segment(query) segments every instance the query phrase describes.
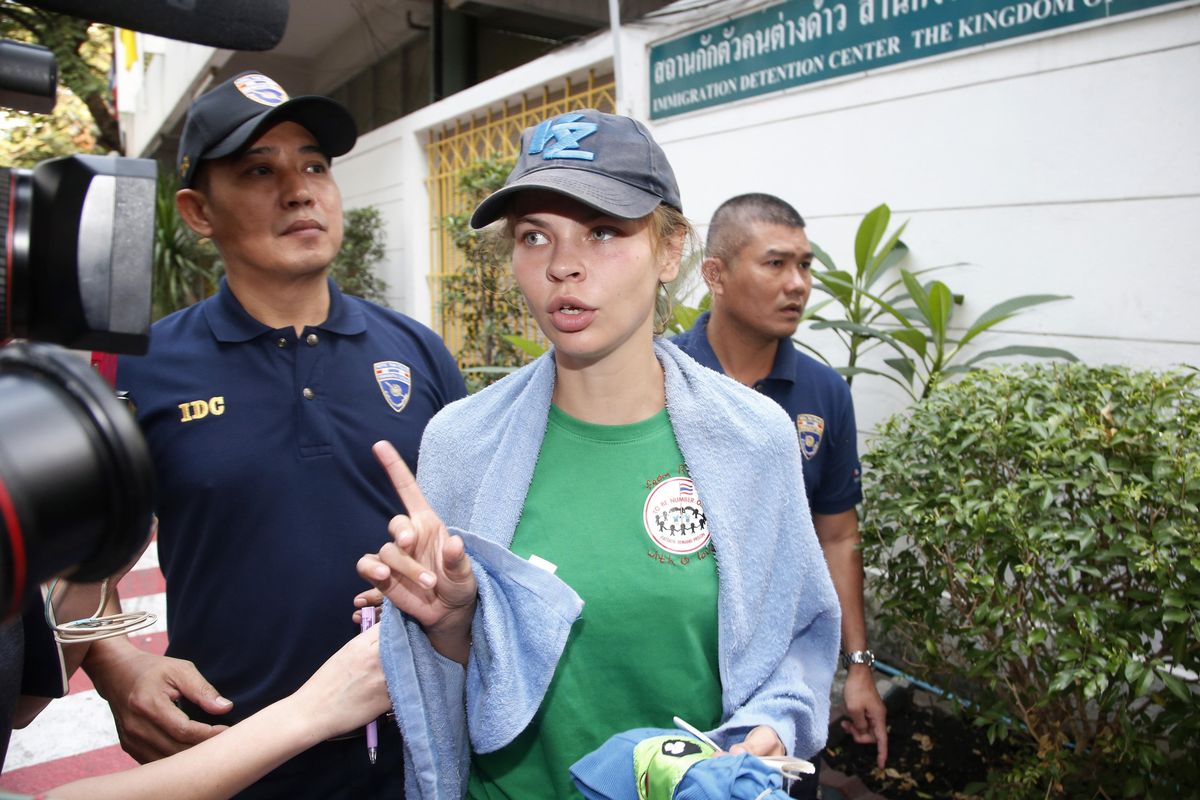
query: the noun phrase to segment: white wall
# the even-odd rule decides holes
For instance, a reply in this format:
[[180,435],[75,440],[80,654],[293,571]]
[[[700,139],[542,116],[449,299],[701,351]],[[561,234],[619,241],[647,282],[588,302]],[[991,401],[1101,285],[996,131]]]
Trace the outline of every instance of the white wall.
[[141,156],[157,149],[157,139],[161,131],[171,128],[185,113],[195,93],[207,85],[205,79],[211,69],[217,68],[231,56],[231,52],[200,45],[181,42],[138,33],[139,59],[129,72],[118,71],[118,92],[124,107],[127,95],[134,95],[132,113],[122,115],[122,127],[127,155]]
[[[1200,365],[1200,327],[1194,323],[1200,288],[1188,233],[1200,213],[1200,7],[1192,6],[915,63],[675,117],[652,124],[678,175],[686,211],[701,229],[721,201],[748,190],[774,193],[794,203],[809,222],[808,233],[844,268],[853,268],[853,236],[860,216],[882,201],[892,206],[894,223],[910,220],[905,237],[918,267],[962,261],[971,263],[938,276],[967,297],[955,320],[969,322],[994,303],[1019,294],[1070,294],[1075,299],[1035,309],[1001,326],[1002,333],[980,340],[984,350],[1020,343],[1067,348],[1087,362],[1162,366],[1184,362]],[[869,429],[900,403],[883,379],[857,379],[854,388],[860,426]],[[836,364],[845,354],[826,338],[818,345]],[[637,113],[648,113],[644,61]],[[667,37],[660,31],[642,31],[646,44]],[[647,48],[624,47],[646,59]]]
[[[895,66],[651,123],[680,180],[685,209],[701,230],[718,203],[743,191],[767,191],[795,204],[809,222],[809,234],[844,267],[851,267],[853,234],[861,215],[882,201],[891,204],[894,221],[909,220],[907,240],[917,267],[963,261],[971,263],[941,276],[967,299],[956,319],[968,322],[1002,298],[1031,293],[1069,294],[1075,299],[1033,310],[1001,326],[1001,333],[980,341],[985,350],[1021,342],[1064,347],[1087,361],[1141,365],[1200,364],[1200,327],[1191,322],[1200,297],[1190,232],[1200,213],[1200,8],[1194,0],[1170,8]],[[384,211],[389,239],[385,276],[394,306],[429,324],[430,227],[424,146],[430,130],[558,81],[610,63],[612,38],[605,32],[485,82],[361,137],[355,149],[334,165],[348,208],[372,203]],[[621,109],[648,118],[648,46],[721,19],[691,13],[624,27],[621,40]],[[169,120],[221,51],[196,50],[162,64],[173,73],[147,81],[146,126],[139,111],[139,141],[152,120]],[[868,429],[902,403],[880,379],[861,378],[853,385],[861,426]],[[844,355],[826,339],[820,345],[835,362]],[[728,3],[713,12],[731,13],[745,7]]]

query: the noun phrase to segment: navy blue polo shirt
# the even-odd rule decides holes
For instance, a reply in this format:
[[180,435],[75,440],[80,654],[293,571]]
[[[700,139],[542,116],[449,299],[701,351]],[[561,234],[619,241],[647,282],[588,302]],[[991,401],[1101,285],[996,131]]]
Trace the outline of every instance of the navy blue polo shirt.
[[117,385],[131,394],[153,458],[158,483],[159,559],[167,584],[169,655],[189,660],[235,707],[221,722],[238,720],[297,689],[324,660],[355,634],[352,598],[368,586],[355,572],[356,560],[387,541],[387,520],[404,509],[370,449],[375,440],[391,440],[415,472],[420,438],[429,419],[445,405],[466,395],[465,384],[451,355],[433,331],[396,312],[341,293],[330,281],[329,319],[296,335],[294,328],[272,329],[249,316],[224,281],[217,295],[155,323],[147,356],[120,358]]
[[[840,374],[827,365],[796,350],[790,338],[781,338],[770,373],[752,387],[779,403],[795,423],[800,443],[805,487],[812,514],[836,514],[852,509],[861,501],[861,468],[857,453],[856,428],[850,388]],[[723,369],[708,339],[707,330],[710,313],[705,311],[696,321],[691,329],[673,338],[672,342],[702,364],[724,375]]]

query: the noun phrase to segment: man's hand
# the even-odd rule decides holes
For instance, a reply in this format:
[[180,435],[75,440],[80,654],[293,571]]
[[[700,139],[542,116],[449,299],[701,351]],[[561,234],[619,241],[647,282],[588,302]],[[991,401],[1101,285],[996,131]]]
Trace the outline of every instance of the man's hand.
[[375,554],[364,555],[357,564],[358,572],[397,607],[420,623],[434,648],[444,656],[465,664],[469,653],[470,631],[477,599],[477,583],[461,537],[452,536],[426,500],[410,470],[391,444],[378,441],[372,450],[389,475],[400,499],[409,513],[394,517],[387,528],[392,538]]
[[786,756],[786,750],[776,731],[768,726],[762,725],[753,728],[742,742],[731,746],[729,752],[735,754],[745,752],[757,757],[772,756]]
[[234,705],[204,679],[191,662],[138,651],[126,640],[115,639],[94,643],[85,662],[85,669],[91,677],[100,695],[109,701],[123,749],[139,762],[145,763],[169,756],[207,739],[226,729],[223,725],[214,726],[191,720],[174,702],[184,697],[212,714],[226,714]]
[[[864,609],[861,541],[855,509],[833,514],[812,514],[813,523],[826,560],[842,612],[842,648],[847,651],[865,650],[867,641]],[[882,769],[886,762],[887,749],[886,709],[878,693],[870,667],[863,665],[849,665],[844,690],[844,700],[849,719],[841,722],[843,730],[850,734],[857,743],[877,743],[877,765]]]
[[886,764],[888,748],[886,720],[886,707],[880,697],[870,668],[864,665],[850,665],[844,688],[844,699],[848,718],[841,721],[842,729],[860,744],[877,743],[877,765],[881,770]]

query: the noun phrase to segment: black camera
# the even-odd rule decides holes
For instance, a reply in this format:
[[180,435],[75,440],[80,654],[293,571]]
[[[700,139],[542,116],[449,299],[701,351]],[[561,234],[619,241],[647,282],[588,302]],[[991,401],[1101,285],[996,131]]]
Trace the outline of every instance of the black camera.
[[[147,538],[153,505],[152,468],[147,447],[128,409],[84,361],[61,347],[125,354],[144,354],[149,342],[156,165],[152,160],[78,155],[41,162],[32,171],[0,167],[0,342],[23,340],[0,348],[0,620],[19,612],[24,588],[58,574],[90,582],[110,575],[137,553]],[[226,49],[269,50],[279,43],[286,28],[290,0],[24,0],[27,5],[157,35]],[[57,87],[57,65],[45,47],[0,40],[0,105],[44,114],[52,111]]]
[[[19,613],[28,587],[58,574],[80,581],[97,581],[113,573],[138,552],[148,536],[153,505],[152,467],[148,450],[129,409],[81,356],[64,348],[131,354],[145,353],[149,339],[156,164],[152,160],[79,155],[44,161],[31,170],[0,168],[0,341],[11,342],[0,349],[0,618]],[[0,100],[17,103],[25,110],[45,108],[36,98],[55,83],[53,59],[45,60],[31,46],[6,43],[0,50]]]

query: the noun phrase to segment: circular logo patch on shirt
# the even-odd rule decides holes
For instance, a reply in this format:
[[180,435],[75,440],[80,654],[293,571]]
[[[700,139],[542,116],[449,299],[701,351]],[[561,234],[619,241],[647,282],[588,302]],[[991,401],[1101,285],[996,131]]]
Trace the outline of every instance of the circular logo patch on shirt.
[[819,416],[805,413],[796,415],[796,423],[801,450],[805,460],[810,460],[815,457],[820,447],[825,426],[824,420]]
[[373,363],[373,368],[376,379],[385,399],[394,412],[398,413],[404,410],[411,396],[412,384],[411,369],[405,364],[395,361],[382,361]]
[[275,107],[290,99],[285,90],[274,80],[257,72],[237,77],[234,82],[235,87],[247,98],[262,105]]
[[703,548],[709,543],[710,535],[702,505],[691,479],[682,477],[674,477],[657,484],[648,496],[644,506],[644,525],[649,536],[662,550],[675,554],[690,554]]

